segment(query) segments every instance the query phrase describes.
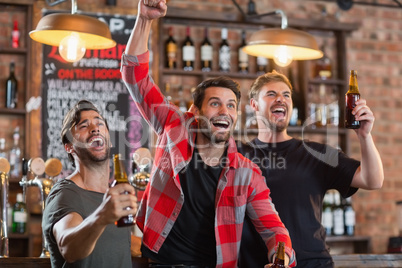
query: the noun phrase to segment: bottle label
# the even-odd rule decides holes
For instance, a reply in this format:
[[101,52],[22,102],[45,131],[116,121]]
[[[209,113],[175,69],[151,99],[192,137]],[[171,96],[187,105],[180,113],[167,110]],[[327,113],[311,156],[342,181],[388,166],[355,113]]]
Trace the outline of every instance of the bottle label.
[[329,70],[320,70],[319,73],[319,75],[322,79],[331,78],[331,71]]
[[260,66],[267,66],[268,64],[268,59],[264,57],[257,57],[257,65]]
[[345,225],[348,226],[355,226],[355,213],[353,209],[349,209],[345,211]]
[[25,212],[18,211],[14,211],[14,222],[21,223],[26,223],[27,221],[27,213]]
[[174,55],[177,51],[177,45],[175,43],[171,42],[167,44],[167,53],[169,54],[174,53]]
[[243,51],[243,49],[239,49],[238,56],[239,54],[239,61],[241,64],[245,64],[248,65],[248,54]]
[[212,46],[208,45],[203,45],[201,48],[201,60],[204,61],[212,61],[213,57],[213,50]]
[[222,46],[219,51],[219,65],[221,70],[225,71],[229,71],[230,69],[230,47],[228,46]]
[[194,61],[195,59],[195,47],[193,46],[184,46],[182,52],[183,50],[183,60],[186,61]]
[[324,210],[322,216],[322,224],[325,228],[329,228],[329,229],[333,227],[333,216],[332,211],[328,209],[329,210]]
[[19,46],[19,40],[20,34],[18,30],[13,30],[12,33],[12,47],[14,48],[18,48]]
[[334,220],[334,230],[333,230],[335,235],[343,235],[344,233],[344,214],[342,209],[335,209],[334,212],[334,216],[333,214]]

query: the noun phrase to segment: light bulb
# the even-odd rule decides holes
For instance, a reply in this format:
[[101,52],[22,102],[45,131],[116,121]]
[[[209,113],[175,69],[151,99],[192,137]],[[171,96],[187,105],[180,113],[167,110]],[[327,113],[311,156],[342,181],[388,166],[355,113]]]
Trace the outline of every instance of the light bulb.
[[78,33],[74,32],[71,33],[71,34],[64,38],[62,40],[59,45],[59,52],[62,58],[68,62],[74,62],[78,61],[83,58],[84,55],[86,51],[85,44],[85,42],[79,37]]
[[281,67],[285,67],[289,65],[292,62],[293,58],[287,46],[281,45],[275,50],[274,55],[274,63]]

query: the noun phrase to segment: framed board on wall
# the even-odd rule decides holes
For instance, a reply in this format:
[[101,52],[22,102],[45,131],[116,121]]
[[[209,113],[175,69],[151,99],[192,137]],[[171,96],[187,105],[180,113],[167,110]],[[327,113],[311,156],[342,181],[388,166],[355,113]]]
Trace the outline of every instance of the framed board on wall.
[[[84,58],[77,62],[70,63],[63,60],[58,51],[58,47],[43,45],[42,87],[42,118],[43,138],[42,147],[44,159],[57,158],[61,160],[63,167],[62,176],[71,173],[73,169],[61,141],[60,133],[64,116],[79,100],[85,99],[94,103],[108,122],[112,145],[111,154],[120,153],[125,161],[128,168],[132,153],[140,147],[148,147],[148,126],[137,109],[122,80],[120,71],[121,57],[135,22],[135,16],[85,14],[99,19],[108,24],[112,35],[117,44],[114,48],[102,50],[87,50]],[[46,11],[44,15],[55,12]]]

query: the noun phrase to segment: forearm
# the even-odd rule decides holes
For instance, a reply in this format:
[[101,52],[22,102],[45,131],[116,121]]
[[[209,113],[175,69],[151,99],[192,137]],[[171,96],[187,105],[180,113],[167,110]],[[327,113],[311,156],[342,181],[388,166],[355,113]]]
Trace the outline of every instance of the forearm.
[[135,25],[128,41],[127,46],[125,52],[126,54],[136,56],[134,55],[139,55],[145,53],[148,49],[148,39],[150,34],[152,22],[152,20],[145,19],[140,16],[138,16],[136,20]]
[[[95,214],[91,215],[77,225],[76,225],[78,218],[82,218],[77,214],[68,215],[55,225],[54,230],[59,249],[64,259],[68,262],[74,262],[83,259],[91,254],[99,238],[107,226],[104,224],[100,223],[99,217]],[[67,226],[73,225],[73,227],[69,227]]]
[[376,147],[372,138],[371,134],[366,137],[359,137],[360,144],[361,148],[361,159],[360,174],[362,181],[365,184],[361,188],[369,190],[374,189],[378,189],[382,187],[384,176],[383,166],[380,155]]

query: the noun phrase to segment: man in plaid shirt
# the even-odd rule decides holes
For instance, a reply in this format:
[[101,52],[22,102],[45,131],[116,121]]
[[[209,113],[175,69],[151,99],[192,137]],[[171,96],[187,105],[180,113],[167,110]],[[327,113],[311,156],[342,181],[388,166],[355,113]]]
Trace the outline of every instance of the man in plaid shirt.
[[278,242],[285,241],[287,260],[291,266],[295,266],[295,257],[288,232],[281,221],[270,199],[270,193],[258,167],[238,153],[234,139],[231,134],[237,119],[237,113],[240,94],[238,83],[228,78],[222,77],[207,80],[198,85],[194,93],[194,113],[183,113],[166,99],[149,75],[149,65],[148,38],[153,20],[165,16],[167,8],[165,0],[140,0],[138,8],[139,13],[125,52],[122,58],[122,78],[143,116],[158,135],[158,140],[150,183],[145,191],[137,217],[137,224],[143,232],[142,254],[153,261],[153,267],[236,267],[244,218],[247,213],[269,249],[269,260],[273,259]]

